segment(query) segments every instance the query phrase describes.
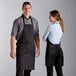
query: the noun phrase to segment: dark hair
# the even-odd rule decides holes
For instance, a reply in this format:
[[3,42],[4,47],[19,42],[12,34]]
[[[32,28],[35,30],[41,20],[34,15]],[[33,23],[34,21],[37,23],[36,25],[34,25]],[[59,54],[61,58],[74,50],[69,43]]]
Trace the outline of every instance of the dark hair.
[[56,18],[57,21],[59,21],[63,32],[64,32],[64,24],[63,20],[60,15],[59,11],[55,10],[51,11],[50,10],[50,15]]
[[31,3],[29,2],[24,2],[22,6],[22,8],[26,5],[30,5],[31,7]]

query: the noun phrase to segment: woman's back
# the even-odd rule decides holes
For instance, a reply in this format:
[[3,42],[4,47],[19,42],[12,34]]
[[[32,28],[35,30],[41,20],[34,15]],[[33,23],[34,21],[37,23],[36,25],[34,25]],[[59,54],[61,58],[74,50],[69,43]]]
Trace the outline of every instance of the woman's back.
[[54,44],[59,44],[61,40],[63,33],[60,25],[58,21],[57,21],[53,23],[51,23],[51,24],[49,28],[50,28],[50,30],[48,36],[49,41],[53,43]]

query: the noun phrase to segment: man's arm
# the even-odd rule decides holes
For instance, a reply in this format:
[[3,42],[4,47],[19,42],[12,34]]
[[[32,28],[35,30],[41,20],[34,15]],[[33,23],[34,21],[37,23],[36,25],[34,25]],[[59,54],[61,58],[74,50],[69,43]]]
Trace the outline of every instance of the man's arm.
[[11,36],[10,41],[10,49],[11,47],[10,55],[14,60],[15,56],[16,58],[15,47],[16,40],[14,36]]
[[39,33],[39,29],[38,20],[36,20],[35,30],[35,34],[34,38],[36,45],[36,56],[38,57],[40,54],[40,42]]
[[40,40],[39,36],[35,36],[35,40],[36,46],[36,56],[38,57],[40,54]]
[[13,23],[12,32],[11,32],[10,45],[10,56],[14,59],[16,55],[15,52],[15,47],[16,41],[16,37],[18,29],[18,24],[19,26],[18,21],[19,20],[15,20]]

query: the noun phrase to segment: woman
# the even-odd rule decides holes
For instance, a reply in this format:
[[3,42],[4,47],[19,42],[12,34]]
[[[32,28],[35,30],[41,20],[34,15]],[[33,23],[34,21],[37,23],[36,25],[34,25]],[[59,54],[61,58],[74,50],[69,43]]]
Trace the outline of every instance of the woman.
[[61,43],[61,39],[64,32],[64,24],[59,12],[56,10],[52,10],[54,11],[50,11],[50,15],[49,18],[50,22],[51,22],[46,31],[44,35],[43,34],[43,38],[47,43],[46,52],[45,63],[47,70],[47,76],[53,76],[53,67],[54,65],[56,70],[57,76],[63,76],[63,72],[62,69],[64,57],[63,58],[63,53],[62,49],[60,45]]

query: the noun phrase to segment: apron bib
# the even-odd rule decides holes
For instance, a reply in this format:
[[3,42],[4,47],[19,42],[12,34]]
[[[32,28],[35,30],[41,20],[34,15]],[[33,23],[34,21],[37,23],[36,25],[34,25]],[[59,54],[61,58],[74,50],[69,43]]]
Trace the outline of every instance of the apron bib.
[[31,21],[32,24],[25,24],[24,17],[23,15],[22,15],[24,26],[22,34],[20,38],[17,42],[16,56],[16,68],[19,69],[29,70],[33,70],[34,69],[35,59],[35,48],[34,35],[34,31],[32,18]]

